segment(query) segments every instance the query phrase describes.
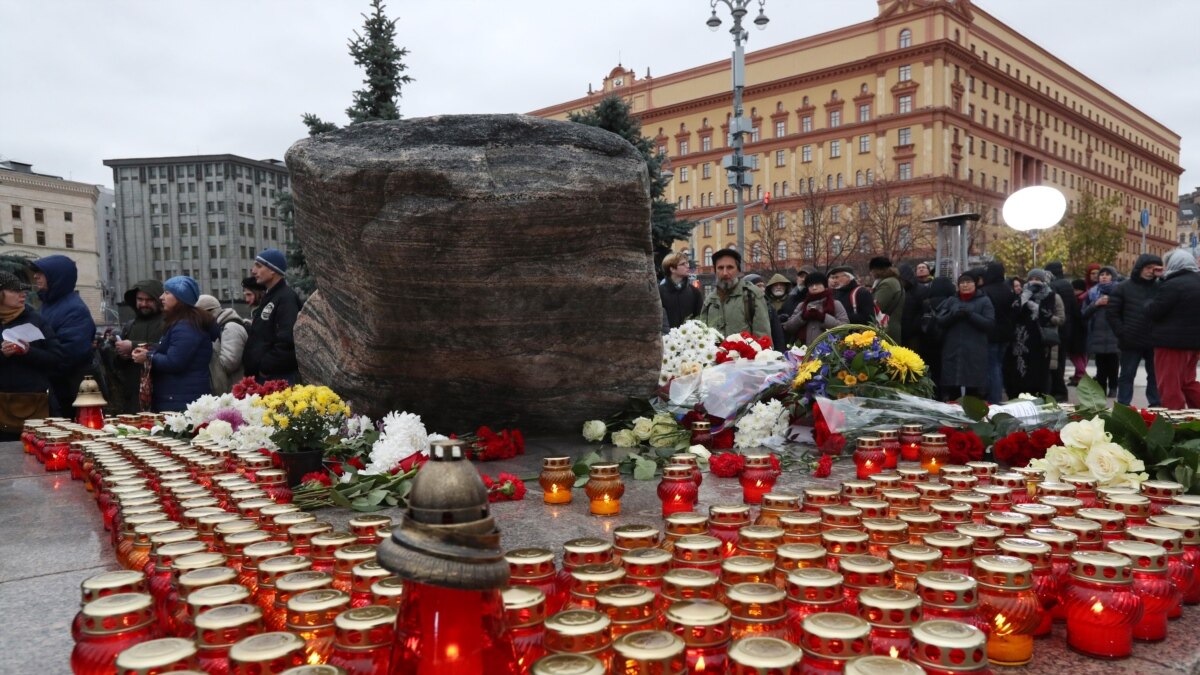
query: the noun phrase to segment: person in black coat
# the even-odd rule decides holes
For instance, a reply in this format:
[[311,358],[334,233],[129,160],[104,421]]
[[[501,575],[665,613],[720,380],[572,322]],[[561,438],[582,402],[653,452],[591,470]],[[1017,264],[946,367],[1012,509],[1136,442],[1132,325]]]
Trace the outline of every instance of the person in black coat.
[[286,282],[287,259],[281,250],[267,249],[257,256],[251,272],[259,282],[268,288],[262,299],[262,306],[254,317],[243,354],[243,363],[245,375],[254,377],[261,383],[269,380],[282,379],[294,385],[298,378],[298,372],[293,331],[300,308],[299,298]]
[[[779,351],[785,351],[787,348],[787,342],[783,325],[775,308],[770,302],[767,302],[768,315],[773,349]],[[752,283],[765,291],[765,282],[759,274],[746,274],[744,278],[748,283]]]
[[829,284],[834,290],[834,296],[837,301],[841,302],[846,311],[851,324],[868,325],[875,325],[874,299],[870,290],[863,286],[859,285],[852,268],[848,266],[839,266],[831,269],[828,275]]
[[1050,377],[1050,394],[1062,400],[1066,400],[1067,392],[1065,377],[1065,367],[1067,359],[1072,355],[1086,354],[1086,332],[1080,306],[1070,280],[1066,279],[1062,263],[1057,260],[1045,265],[1045,271],[1054,276],[1050,284],[1052,290],[1062,299],[1066,322],[1059,329],[1061,342],[1056,366]]
[[913,266],[907,263],[901,263],[898,268],[898,274],[905,293],[904,310],[901,324],[902,345],[919,353],[922,338],[921,331],[921,319],[923,312],[923,303],[928,294],[928,287],[918,283]]
[[1200,313],[1196,307],[1200,294],[1200,269],[1193,254],[1185,249],[1175,249],[1166,255],[1163,281],[1146,309],[1146,315],[1153,323],[1152,343],[1155,349],[1155,372],[1162,405],[1172,410],[1200,407],[1200,384],[1196,380],[1196,370],[1200,355]]
[[991,404],[1002,403],[1004,392],[1004,376],[1003,372],[1006,352],[1013,339],[1014,329],[1012,315],[1012,307],[1016,297],[1005,277],[1005,268],[1002,262],[994,261],[986,265],[983,274],[983,283],[978,292],[988,298],[993,306],[995,321],[994,329],[988,334],[988,380],[986,390],[987,401]]
[[26,304],[27,294],[32,288],[11,273],[0,271],[0,330],[7,330],[28,324],[40,331],[44,337],[29,341],[3,341],[0,346],[0,440],[15,440],[22,429],[20,423],[27,419],[49,416],[49,391],[52,385],[49,376],[63,356],[54,331],[38,312]]
[[1106,318],[1117,338],[1120,351],[1120,361],[1116,401],[1129,406],[1133,397],[1134,380],[1140,363],[1144,363],[1147,373],[1146,397],[1150,407],[1157,407],[1162,403],[1158,392],[1154,367],[1154,352],[1151,337],[1153,328],[1145,310],[1156,294],[1158,278],[1163,269],[1161,257],[1150,254],[1141,254],[1135,263],[1129,279],[1117,285],[1110,295]]
[[947,277],[936,277],[931,281],[923,303],[921,315],[921,323],[922,339],[919,354],[927,365],[931,378],[935,383],[939,382],[941,367],[943,332],[939,328],[936,317],[936,309],[945,300],[955,294],[955,284]]
[[936,320],[943,333],[941,368],[938,382],[947,400],[956,400],[965,395],[980,395],[988,382],[988,335],[995,325],[995,317],[991,302],[987,296],[977,292],[975,275],[964,273],[958,278],[958,293],[942,301],[936,309]]
[[703,303],[702,293],[688,282],[691,268],[688,258],[683,253],[671,253],[664,258],[662,264],[664,275],[658,286],[661,302],[666,312],[668,328],[678,327],[688,320],[699,316]]

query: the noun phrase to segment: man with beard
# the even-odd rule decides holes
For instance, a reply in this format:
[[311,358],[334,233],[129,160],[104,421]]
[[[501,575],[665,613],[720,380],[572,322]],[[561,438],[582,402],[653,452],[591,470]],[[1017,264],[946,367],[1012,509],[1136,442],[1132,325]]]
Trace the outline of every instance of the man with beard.
[[706,300],[701,311],[700,318],[705,324],[727,336],[747,331],[757,336],[771,336],[770,317],[762,290],[740,277],[741,256],[734,249],[725,248],[714,253],[712,257],[716,278],[716,287]]
[[841,302],[848,315],[850,324],[873,325],[875,321],[875,303],[872,293],[867,288],[860,286],[850,266],[839,266],[831,269],[828,276],[830,287],[834,289],[834,296],[837,301]]
[[139,388],[142,366],[132,361],[132,350],[139,345],[156,345],[164,333],[164,322],[160,297],[164,290],[161,282],[151,279],[138,282],[124,294],[124,303],[134,309],[135,317],[121,328],[120,339],[110,347],[105,347],[104,360],[113,364],[112,406],[118,414],[135,413],[140,411]]
[[300,307],[298,296],[286,283],[287,262],[284,252],[270,247],[256,257],[251,272],[255,279],[268,289],[262,298],[262,306],[254,316],[243,353],[243,363],[245,375],[254,377],[261,383],[269,380],[283,379],[294,385],[298,376],[293,330]]

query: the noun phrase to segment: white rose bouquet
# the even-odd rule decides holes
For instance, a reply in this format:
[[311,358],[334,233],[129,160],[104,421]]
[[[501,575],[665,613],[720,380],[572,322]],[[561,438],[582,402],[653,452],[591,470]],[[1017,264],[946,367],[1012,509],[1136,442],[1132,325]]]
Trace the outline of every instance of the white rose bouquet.
[[1064,445],[1048,447],[1045,458],[1032,460],[1031,465],[1044,471],[1045,480],[1057,482],[1065,476],[1080,475],[1093,477],[1101,487],[1122,486],[1136,487],[1149,478],[1144,462],[1123,446],[1112,441],[1112,434],[1105,430],[1105,420],[1098,418],[1068,423],[1059,433]]

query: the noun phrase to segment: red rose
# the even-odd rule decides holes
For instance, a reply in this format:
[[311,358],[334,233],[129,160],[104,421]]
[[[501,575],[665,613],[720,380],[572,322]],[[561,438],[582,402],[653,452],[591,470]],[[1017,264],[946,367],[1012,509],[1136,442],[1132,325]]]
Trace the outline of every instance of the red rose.
[[965,430],[958,430],[945,427],[941,430],[947,437],[947,444],[949,448],[949,460],[951,464],[964,464],[968,462],[981,460],[984,448],[982,442],[973,431]]
[[364,463],[360,457],[353,457],[346,462],[346,463],[360,470],[367,468]]
[[832,465],[832,457],[828,455],[821,456],[816,465],[812,475],[818,478],[824,478],[831,475]]
[[417,452],[400,461],[396,468],[392,472],[392,474],[410,471],[413,468],[422,466],[428,460],[428,456],[423,452]]
[[720,477],[735,477],[739,475],[744,465],[744,457],[738,453],[728,452],[714,454],[710,459],[710,470],[713,475]]
[[1135,409],[1139,414],[1142,418],[1147,427],[1151,426],[1157,418],[1157,414],[1152,413],[1145,409]]
[[994,454],[997,461],[1012,466],[1023,466],[1027,465],[1035,450],[1033,443],[1025,432],[1019,431],[997,441],[994,446]]
[[332,485],[332,481],[327,473],[320,471],[315,471],[303,475],[301,479],[301,484],[320,484],[328,487]]
[[1040,458],[1044,457],[1046,450],[1050,447],[1062,444],[1060,433],[1044,428],[1035,430],[1030,434],[1030,438],[1034,452],[1039,453],[1033,458]]
[[828,436],[824,443],[818,445],[818,448],[823,454],[832,456],[841,454],[847,443],[847,440],[844,435],[835,433]]

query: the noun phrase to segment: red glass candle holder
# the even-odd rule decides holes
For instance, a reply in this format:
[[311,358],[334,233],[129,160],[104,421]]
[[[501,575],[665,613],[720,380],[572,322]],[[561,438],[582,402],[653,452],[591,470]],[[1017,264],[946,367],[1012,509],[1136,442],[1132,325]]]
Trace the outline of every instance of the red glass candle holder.
[[1004,529],[992,524],[965,523],[956,527],[955,532],[968,536],[972,539],[972,555],[977,556],[993,554],[997,552],[998,542],[1007,535]]
[[900,427],[883,427],[876,430],[875,435],[880,438],[885,455],[885,459],[884,468],[890,470],[897,468],[901,453]]
[[503,605],[500,590],[457,590],[408,581],[398,620],[392,664],[392,675],[413,675],[430,672],[468,672],[489,675],[510,675],[515,657],[514,647],[505,630]]
[[887,557],[894,564],[895,585],[896,589],[911,591],[915,590],[917,576],[928,571],[939,571],[941,567],[941,554],[939,550],[925,545],[917,545],[904,543],[891,546],[887,552]]
[[848,660],[870,654],[870,625],[859,617],[839,612],[818,613],[807,617],[802,622],[799,644],[803,652],[800,673],[804,675],[841,675]]
[[835,506],[842,503],[842,494],[839,489],[822,487],[814,487],[803,489],[803,502],[801,508],[803,512],[819,514],[821,508],[828,506]]
[[856,467],[856,477],[862,481],[873,475],[883,472],[887,461],[887,455],[884,450],[882,439],[871,436],[869,437],[862,437],[858,439],[856,450],[853,454],[853,460]]
[[674,604],[667,611],[665,617],[666,629],[682,639],[685,644],[685,658],[689,672],[725,672],[727,667],[727,654],[731,639],[731,611],[715,600],[685,600]]
[[1167,635],[1168,616],[1179,607],[1183,595],[1168,576],[1166,550],[1161,546],[1147,542],[1122,540],[1114,540],[1106,543],[1107,550],[1129,557],[1133,564],[1133,592],[1141,599],[1143,606],[1142,619],[1133,627],[1133,638],[1138,641],[1155,642],[1164,640]]
[[619,583],[623,580],[625,572],[619,565],[613,562],[578,566],[571,570],[572,580],[564,610],[581,609],[596,609],[595,596],[600,590]]
[[618,673],[659,673],[663,675],[673,675],[687,673],[684,641],[678,636],[670,632],[659,630],[644,630],[622,635],[613,641],[614,660],[611,672]]
[[858,615],[858,596],[862,591],[873,588],[895,588],[894,564],[888,560],[869,555],[852,555],[842,557],[838,560],[839,570],[844,579],[843,586],[845,603],[843,612]]
[[565,601],[573,580],[571,571],[578,566],[611,562],[614,557],[614,548],[611,542],[596,538],[588,537],[582,537],[567,541],[563,545],[562,566],[557,575],[556,599],[548,595],[548,616],[557,613],[549,610],[560,608]]
[[[1168,574],[1182,594],[1182,604],[1195,604],[1200,593],[1197,588],[1196,570],[1183,556],[1182,533],[1167,528],[1147,526],[1136,526],[1126,529],[1129,539],[1158,544],[1166,550],[1168,562]],[[1173,611],[1170,618],[1176,618],[1177,614]]]
[[389,607],[369,606],[342,611],[334,620],[335,628],[333,648],[326,663],[342,668],[347,675],[370,675],[389,672],[397,615],[396,610]]
[[756,505],[761,503],[764,495],[772,491],[779,475],[779,470],[773,468],[770,455],[745,455],[745,464],[739,477],[739,481],[743,490],[743,503]]
[[702,514],[693,512],[694,513],[680,513],[672,514],[664,518],[664,537],[661,547],[668,552],[673,550],[674,543],[679,537],[697,534],[705,534],[708,529],[708,518]]
[[389,571],[382,567],[377,560],[370,560],[354,566],[351,573],[352,582],[351,587],[351,607],[356,608],[373,604],[372,587],[374,583],[391,575]]
[[841,497],[840,501],[842,505],[850,505],[850,502],[859,499],[872,499],[875,497],[877,488],[875,482],[869,479],[850,479],[842,482],[841,489]]
[[275,581],[275,596],[271,609],[266,612],[264,622],[268,630],[288,630],[288,604],[291,598],[306,592],[327,589],[331,588],[332,576],[325,572],[308,570],[285,574]]
[[821,507],[820,511],[822,531],[834,529],[862,529],[862,514],[861,510],[851,506],[834,505]]
[[985,636],[990,632],[991,625],[980,618],[978,610],[979,605],[977,581],[972,577],[954,572],[940,571],[931,571],[918,574],[915,585],[915,591],[922,600],[922,617],[924,621],[943,619],[968,624],[983,632]]
[[719,598],[721,594],[721,586],[719,576],[712,572],[691,568],[681,568],[668,571],[663,578],[663,589],[656,602],[656,606],[660,619],[660,625],[665,625],[665,613],[674,603],[686,600],[699,599],[714,600]]
[[[599,660],[607,669],[611,664],[613,656],[610,628],[611,622],[607,615],[591,610],[567,610],[556,614],[548,618],[545,623],[544,645],[548,654],[569,654],[590,656]],[[412,671],[416,673],[423,673],[428,671]]]
[[546,610],[545,595],[533,586],[511,586],[502,592],[508,631],[515,649],[517,664],[521,673],[527,673],[538,659],[546,654],[544,644]]
[[[1182,552],[1179,556],[1185,567],[1190,565],[1195,573],[1196,579],[1200,581],[1200,521],[1195,518],[1179,515],[1164,514],[1147,518],[1147,526],[1171,530],[1179,533]],[[1190,595],[1187,589],[1182,589],[1184,596],[1182,601],[1186,604],[1196,604],[1200,599],[1200,583],[1190,585]]]
[[784,529],[784,543],[804,543],[821,544],[821,518],[817,513],[801,512],[783,514],[779,518],[780,527]]
[[[1065,622],[1065,609],[1061,601],[1061,595],[1063,591],[1070,582],[1069,576],[1074,567],[1074,563],[1070,556],[1074,552],[1077,541],[1077,536],[1071,532],[1047,527],[1036,527],[1029,530],[1026,536],[1030,539],[1047,544],[1051,551],[1051,562],[1052,574],[1058,595],[1058,601],[1050,610],[1051,621]],[[1044,634],[1049,628],[1047,619],[1043,617],[1043,625],[1039,627],[1039,634]]]
[[754,520],[754,525],[761,525],[781,527],[779,519],[784,514],[800,512],[800,495],[793,493],[770,492],[764,495],[758,517]]
[[152,675],[176,671],[193,670],[198,667],[196,644],[191,640],[180,638],[161,638],[139,643],[123,651],[116,657],[116,675]]
[[594,602],[596,611],[606,614],[611,621],[610,634],[614,640],[624,635],[639,631],[656,629],[658,617],[654,592],[641,586],[623,583],[611,585],[598,591],[595,595]]
[[802,543],[785,543],[777,548],[774,569],[774,584],[780,588],[786,588],[787,578],[793,570],[809,568],[827,568],[826,553],[824,548],[818,544]]
[[622,555],[621,564],[626,573],[625,582],[646,588],[657,594],[662,590],[663,578],[669,569],[672,558],[671,554],[661,548],[642,547],[633,549]]
[[353,568],[359,564],[376,559],[376,545],[356,543],[343,546],[334,552],[333,588],[349,593],[352,589],[353,582],[352,575]]
[[725,559],[721,563],[720,576],[723,589],[727,590],[733,586],[742,583],[774,583],[774,571],[773,562],[756,556],[735,556]]
[[703,483],[703,474],[699,464],[699,457],[695,454],[691,452],[682,452],[671,455],[669,459],[669,464],[682,464],[691,467],[693,480],[698,487]]
[[662,503],[662,515],[665,517],[675,513],[690,512],[694,510],[698,494],[698,489],[692,475],[692,467],[681,464],[675,464],[664,467],[663,476],[657,488],[657,494]]
[[403,579],[397,576],[389,576],[374,582],[371,587],[372,599],[372,604],[386,606],[398,609],[402,606],[406,585]]
[[309,554],[315,571],[333,573],[336,563],[335,552],[343,547],[355,544],[357,540],[356,536],[346,531],[330,531],[314,535],[311,540],[311,550]]
[[726,557],[735,555],[740,528],[751,524],[750,507],[746,505],[728,504],[717,504],[709,507],[708,534],[720,540],[723,546],[722,554]]
[[264,632],[261,609],[255,605],[245,604],[219,606],[196,615],[195,622],[199,669],[211,674],[222,675],[230,672],[229,653],[231,645],[244,638]]
[[946,436],[940,433],[925,433],[922,437],[920,456],[920,462],[921,468],[928,472],[930,476],[935,477],[939,475],[941,467],[948,462],[949,454]]
[[795,637],[800,636],[803,621],[808,617],[816,614],[842,611],[844,606],[843,578],[841,574],[825,568],[811,567],[797,569],[790,572],[786,581],[785,591],[787,595],[785,602],[791,634]]
[[545,504],[567,504],[571,502],[574,484],[576,477],[572,469],[570,457],[548,457],[543,459],[543,465],[538,481],[543,491],[543,499]]
[[1143,611],[1142,600],[1133,592],[1132,561],[1124,555],[1095,551],[1077,551],[1071,555],[1075,565],[1071,575],[1071,582],[1061,595],[1066,611],[1068,645],[1074,650],[1093,657],[1112,659],[1125,658],[1132,654],[1133,628],[1140,622]]
[[285,632],[266,632],[244,638],[235,643],[229,650],[230,675],[256,675],[279,674],[289,669],[307,664],[304,639],[294,634]]
[[93,600],[83,607],[80,636],[71,653],[71,666],[74,673],[85,675],[108,675],[114,672],[114,663],[119,654],[130,647],[157,637],[152,597],[143,593],[118,593]]
[[988,657],[992,663],[1008,666],[1024,665],[1033,658],[1033,636],[1041,621],[1043,612],[1042,605],[1033,588],[1032,564],[1020,558],[1003,555],[977,556],[973,562],[973,574],[978,583],[980,617],[992,625],[988,640]]
[[787,640],[794,639],[788,624],[785,602],[786,592],[771,583],[739,583],[727,588],[725,592],[725,603],[732,613],[731,629],[733,639],[738,640],[748,637],[771,637]]
[[906,660],[910,657],[912,633],[912,626],[921,620],[922,613],[920,597],[909,591],[890,589],[873,588],[862,591],[858,598],[858,616],[868,622],[871,628],[870,639],[871,653]]
[[913,630],[913,641],[912,660],[923,669],[926,675],[960,675],[965,673],[988,675],[992,672],[989,667],[986,647],[987,637],[982,631],[971,625],[948,620],[929,620],[916,625]]
[[900,439],[900,447],[901,459],[906,462],[918,462],[920,458],[920,449],[923,433],[923,429],[921,425],[917,424],[906,424],[901,426]]
[[923,544],[936,549],[942,554],[942,570],[967,574],[971,573],[971,561],[974,555],[974,540],[969,536],[956,532],[934,532],[923,535]]
[[553,552],[542,548],[522,548],[508,551],[504,555],[510,571],[509,586],[528,586],[540,590],[546,598],[545,613],[550,614],[555,613],[561,609],[563,598],[559,596]]
[[349,520],[348,527],[351,533],[355,535],[359,544],[376,545],[382,542],[383,538],[379,533],[380,528],[391,528],[394,522],[390,516],[375,514],[361,514]]
[[672,567],[676,569],[683,568],[699,569],[717,574],[720,572],[723,555],[724,544],[717,538],[705,535],[692,535],[678,539],[674,545]]
[[146,593],[148,588],[146,576],[141,571],[127,570],[118,570],[98,574],[87,578],[81,584],[81,597],[80,610],[72,621],[71,632],[73,641],[78,642],[81,634],[83,618],[82,609],[88,603],[99,598],[120,593]]
[[763,525],[749,525],[741,528],[738,534],[737,549],[737,555],[744,555],[755,556],[769,560],[774,561],[778,547],[783,543],[784,535],[784,530],[779,527]]
[[693,422],[691,428],[691,445],[699,445],[709,450],[712,450],[713,432],[712,434],[711,422],[701,420]]

